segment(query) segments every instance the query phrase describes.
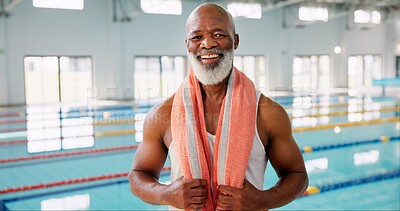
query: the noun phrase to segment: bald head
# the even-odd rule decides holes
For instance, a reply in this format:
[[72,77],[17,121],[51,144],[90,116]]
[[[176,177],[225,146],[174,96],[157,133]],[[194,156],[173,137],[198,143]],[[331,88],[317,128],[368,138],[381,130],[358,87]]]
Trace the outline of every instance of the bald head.
[[188,35],[195,25],[199,25],[199,21],[202,24],[206,23],[207,19],[214,19],[227,24],[228,29],[233,36],[236,32],[235,31],[235,27],[233,19],[230,13],[222,7],[220,5],[213,3],[204,3],[194,9],[189,16],[186,22],[186,35]]

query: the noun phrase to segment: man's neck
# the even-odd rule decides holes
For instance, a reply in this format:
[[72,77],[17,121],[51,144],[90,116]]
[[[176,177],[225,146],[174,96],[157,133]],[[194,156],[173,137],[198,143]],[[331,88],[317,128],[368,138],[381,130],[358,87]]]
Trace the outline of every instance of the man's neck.
[[226,94],[227,88],[227,84],[229,79],[229,75],[228,77],[224,79],[221,83],[214,85],[204,85],[200,83],[201,88],[202,90],[203,102],[207,101],[208,102],[214,102],[221,103],[224,98]]

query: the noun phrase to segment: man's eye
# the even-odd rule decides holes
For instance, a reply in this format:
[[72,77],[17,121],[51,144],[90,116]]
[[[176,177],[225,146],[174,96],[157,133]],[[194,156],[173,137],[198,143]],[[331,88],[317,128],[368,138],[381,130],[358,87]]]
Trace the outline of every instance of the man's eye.
[[227,36],[223,34],[215,34],[215,37],[219,38],[223,38]]
[[201,36],[192,36],[194,37],[190,38],[190,40],[195,41],[202,39],[201,38]]

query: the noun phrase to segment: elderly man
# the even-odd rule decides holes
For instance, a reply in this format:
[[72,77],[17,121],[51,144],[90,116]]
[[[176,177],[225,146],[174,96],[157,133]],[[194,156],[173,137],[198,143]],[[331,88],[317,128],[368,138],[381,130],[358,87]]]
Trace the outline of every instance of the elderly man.
[[[196,8],[187,19],[186,28],[186,44],[191,66],[188,76],[174,95],[165,101],[155,106],[149,111],[145,121],[143,141],[136,152],[133,164],[129,176],[131,191],[145,202],[158,205],[168,205],[174,208],[186,209],[225,210],[251,210],[275,208],[287,204],[302,194],[309,183],[302,156],[292,136],[290,121],[283,108],[256,90],[250,80],[233,66],[233,53],[239,43],[239,37],[236,33],[232,17],[224,8],[212,3],[205,3]],[[265,171],[268,159],[280,179],[274,187],[264,190],[263,187]],[[167,185],[158,182],[159,175],[169,153],[171,164],[171,183]]]

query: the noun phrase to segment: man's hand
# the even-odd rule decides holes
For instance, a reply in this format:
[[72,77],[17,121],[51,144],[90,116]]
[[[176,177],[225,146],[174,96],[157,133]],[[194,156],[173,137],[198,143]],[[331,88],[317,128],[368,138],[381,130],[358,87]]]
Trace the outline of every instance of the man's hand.
[[167,194],[165,194],[165,198],[166,202],[170,205],[180,209],[200,209],[205,207],[205,203],[207,196],[207,180],[203,179],[184,179],[183,176],[178,179],[166,187]]
[[257,189],[249,182],[245,178],[242,188],[234,188],[229,186],[221,185],[217,186],[219,191],[217,201],[217,209],[222,210],[257,210],[262,208],[260,204],[262,201],[261,192]]

